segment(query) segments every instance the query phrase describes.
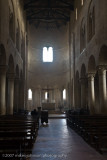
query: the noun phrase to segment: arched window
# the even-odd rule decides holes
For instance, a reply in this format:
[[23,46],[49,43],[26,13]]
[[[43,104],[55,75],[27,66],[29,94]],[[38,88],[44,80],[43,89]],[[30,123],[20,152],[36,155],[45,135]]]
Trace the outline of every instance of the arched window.
[[53,62],[53,48],[51,47],[43,47],[43,62]]
[[90,41],[94,35],[95,33],[95,8],[93,4],[93,1],[91,1],[88,12],[88,41]]
[[24,36],[22,34],[21,45],[21,56],[24,61],[25,55],[25,45]]
[[80,32],[80,52],[81,54],[83,50],[84,50],[86,46],[86,27],[84,17],[81,23]]
[[77,21],[78,17],[78,9],[76,7],[75,14],[76,17],[75,17]]
[[9,2],[9,15],[8,13],[9,17],[9,35],[10,37],[13,41],[14,43],[15,39],[15,15],[13,1],[11,0]]
[[9,16],[9,34],[12,40],[14,41],[14,19],[13,14],[10,10],[9,13],[10,11]]
[[48,98],[48,92],[45,92],[45,100],[49,99]]
[[63,92],[63,100],[66,100],[66,89],[64,89]]
[[28,91],[28,100],[32,100],[32,90],[30,88]]
[[20,46],[20,33],[19,24],[17,20],[17,24],[16,37],[16,46],[19,52]]

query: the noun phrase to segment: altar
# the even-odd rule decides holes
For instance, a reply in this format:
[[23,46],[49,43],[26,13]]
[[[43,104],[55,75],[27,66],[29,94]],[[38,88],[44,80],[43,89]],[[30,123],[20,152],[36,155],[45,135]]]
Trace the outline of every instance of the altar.
[[49,111],[54,110],[55,112],[55,103],[42,103],[42,110],[48,110]]

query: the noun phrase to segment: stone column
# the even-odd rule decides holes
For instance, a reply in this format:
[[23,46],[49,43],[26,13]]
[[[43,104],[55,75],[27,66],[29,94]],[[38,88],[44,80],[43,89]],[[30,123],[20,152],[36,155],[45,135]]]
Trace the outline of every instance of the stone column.
[[105,67],[99,66],[98,75],[99,73],[99,90],[100,104],[100,108],[99,113],[106,113],[107,109],[107,105],[106,98],[107,97],[106,92],[106,71]]
[[50,90],[49,93],[49,102],[52,103],[52,90]]
[[55,98],[54,93],[54,88],[52,91],[52,101],[53,103],[55,99],[54,96]]
[[88,74],[88,104],[91,115],[92,114],[96,113],[95,112],[95,96],[94,83],[94,78],[95,74]]
[[37,97],[36,89],[33,89],[32,92],[32,97],[33,105],[33,109],[37,109],[36,101]]
[[41,107],[41,89],[38,89],[38,107]]
[[85,78],[81,78],[80,80],[81,84],[81,108],[86,108],[86,88],[85,83],[86,85],[86,79]]
[[9,74],[8,77],[8,104],[7,108],[8,106],[7,110],[7,114],[13,115],[11,114],[13,114],[13,110],[14,96],[14,74]]
[[60,101],[61,99],[60,103],[62,104],[59,105],[63,105],[63,89],[60,90],[61,97]]
[[58,110],[58,106],[59,96],[58,90],[59,91],[56,87],[54,90],[54,92],[55,96],[54,94],[55,102],[55,110]]
[[14,108],[16,112],[18,112],[19,106],[19,78],[17,78],[15,79],[14,92],[15,92],[14,95],[14,107],[16,108]]
[[67,85],[66,90],[66,107],[65,105],[66,109],[69,105],[69,89]]
[[6,113],[6,97],[5,99],[6,92],[5,94],[6,86],[6,66],[0,66],[0,115],[5,115]]

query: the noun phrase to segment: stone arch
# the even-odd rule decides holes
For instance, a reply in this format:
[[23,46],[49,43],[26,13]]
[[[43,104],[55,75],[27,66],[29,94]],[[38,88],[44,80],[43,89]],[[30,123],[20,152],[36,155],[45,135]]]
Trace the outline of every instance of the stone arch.
[[20,78],[22,81],[23,75],[23,73],[21,69],[20,74]]
[[96,68],[95,57],[92,55],[91,55],[88,62],[88,73],[95,73],[96,72]]
[[85,49],[86,45],[86,29],[85,18],[83,18],[81,22],[80,31],[80,53]]
[[18,112],[19,104],[19,67],[17,63],[15,70],[15,75],[14,88],[14,111],[15,113]]
[[9,34],[13,41],[15,40],[15,17],[14,6],[12,1],[12,0],[8,2],[10,2],[9,5]]
[[95,75],[94,81],[94,85],[95,95],[95,112],[98,113],[99,113],[99,110],[100,106],[99,105],[100,103],[99,98],[100,100],[99,94],[100,90],[99,89],[99,79],[98,70]]
[[6,81],[6,110],[7,114],[13,114],[14,100],[14,75],[15,71],[14,66],[14,60],[12,55],[10,55],[8,61],[8,67]]
[[14,13],[14,8],[13,1],[11,0],[9,0],[9,7],[12,13],[13,11]]
[[82,64],[81,69],[81,75],[80,73],[81,77],[82,78],[86,78],[86,68],[85,64]]
[[12,55],[9,56],[8,67],[8,73],[10,73],[14,74],[14,60]]
[[19,67],[17,63],[15,72],[16,78],[19,78]]
[[5,84],[6,80],[6,54],[5,49],[3,44],[0,44],[0,115],[5,115],[6,113],[6,82]]
[[20,48],[20,28],[18,19],[17,18],[17,23],[16,36],[16,46],[19,52]]
[[87,34],[88,42],[91,40],[95,33],[95,7],[93,1],[94,0],[91,0],[91,1],[89,5],[88,11],[87,22],[87,28],[88,26],[87,30]]
[[81,94],[81,90],[80,83],[80,79],[78,70],[76,71],[75,82],[75,104],[76,108],[80,108],[81,104],[81,98],[80,100]]
[[99,64],[99,71],[98,69],[99,75],[99,90],[100,104],[100,112],[104,113],[107,112],[107,45],[103,45],[100,50],[98,62]]
[[79,80],[79,73],[77,69],[76,74],[76,84]]
[[85,64],[82,64],[81,69],[81,75],[80,79],[81,87],[81,108],[85,108],[86,110],[88,103],[88,82],[86,76],[86,68]]
[[5,49],[3,44],[0,44],[0,65],[6,65],[6,54]]
[[99,65],[107,65],[107,46],[105,45],[103,45],[100,50],[99,57]]
[[24,34],[22,32],[22,34],[21,38],[22,36],[21,41],[21,56],[24,62],[25,54],[25,43]]
[[19,90],[19,104],[20,108],[19,109],[23,110],[25,106],[24,107],[25,100],[24,93],[25,95],[24,84],[25,86],[23,79],[23,73],[21,69],[20,72],[20,77]]

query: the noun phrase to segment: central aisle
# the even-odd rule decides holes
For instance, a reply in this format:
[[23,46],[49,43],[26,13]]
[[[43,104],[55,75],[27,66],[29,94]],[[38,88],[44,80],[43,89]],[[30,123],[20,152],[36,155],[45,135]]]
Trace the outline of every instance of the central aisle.
[[49,119],[49,121],[48,125],[44,125],[44,126],[41,125],[39,130],[37,139],[34,145],[32,156],[31,160],[37,160],[35,159],[42,160],[105,160],[105,158],[88,145],[85,141],[66,125],[66,119]]

